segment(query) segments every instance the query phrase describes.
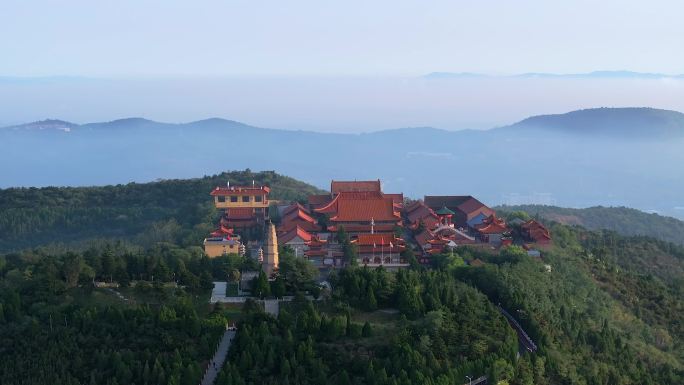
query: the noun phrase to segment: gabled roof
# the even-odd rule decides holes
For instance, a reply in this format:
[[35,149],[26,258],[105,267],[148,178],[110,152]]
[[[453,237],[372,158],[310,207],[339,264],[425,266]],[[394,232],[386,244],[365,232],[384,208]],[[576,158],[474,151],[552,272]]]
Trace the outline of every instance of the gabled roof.
[[213,196],[241,195],[261,195],[270,193],[270,188],[266,186],[253,187],[233,186],[228,187],[217,187],[211,191],[210,195]]
[[457,206],[458,210],[459,210],[467,214],[472,213],[476,211],[484,208],[489,209],[488,207],[478,200],[472,196],[468,196],[466,200]]
[[425,204],[434,210],[437,210],[442,207],[446,207],[452,210],[458,210],[466,214],[472,213],[480,209],[488,207],[472,196],[424,196]]
[[398,221],[400,217],[399,213],[396,211],[391,198],[385,197],[381,192],[341,192],[327,205],[315,210],[316,212],[332,214],[331,221],[353,221],[368,222],[372,219],[376,221]]
[[411,223],[418,222],[421,220],[425,220],[426,218],[431,217],[437,220],[438,216],[434,212],[434,211],[425,205],[421,202],[417,202],[417,204],[412,204],[411,209],[406,216]]
[[286,207],[282,212],[282,216],[285,216],[298,209],[303,211],[308,212],[308,209],[307,209],[302,205],[298,202],[294,202],[294,203]]
[[403,243],[403,239],[397,238],[392,234],[360,234],[356,240],[352,241],[360,246],[366,245],[371,246],[375,245],[376,247],[383,246],[388,246],[391,242],[395,246],[399,246],[399,243]]
[[308,242],[312,240],[312,235],[305,230],[298,226],[297,226],[292,229],[286,233],[278,237],[278,241],[280,244],[284,244],[292,240],[297,237],[301,238],[304,242]]
[[315,209],[328,204],[332,199],[331,195],[329,194],[320,194],[318,195],[310,195],[307,200],[312,209]]
[[444,206],[454,208],[466,201],[471,196],[425,196],[424,201],[426,205],[434,210],[436,210]]
[[483,234],[501,234],[505,232],[509,231],[506,225],[504,220],[496,217],[495,215],[491,215],[483,221],[481,225],[477,226],[478,231]]
[[316,223],[316,220],[308,214],[308,211],[301,209],[297,208],[284,215],[281,221],[282,223],[286,223],[298,219],[311,223]]
[[551,240],[551,236],[549,230],[544,226],[540,223],[535,220],[530,220],[524,224],[520,227],[529,233],[529,237],[537,241],[546,240]]
[[331,194],[337,194],[341,192],[381,192],[381,188],[380,179],[373,181],[331,181]]

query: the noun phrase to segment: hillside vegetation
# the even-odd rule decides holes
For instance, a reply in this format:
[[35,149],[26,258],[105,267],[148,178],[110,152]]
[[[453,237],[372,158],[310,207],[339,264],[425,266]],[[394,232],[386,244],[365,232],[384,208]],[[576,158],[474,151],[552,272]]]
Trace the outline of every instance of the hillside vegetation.
[[272,188],[271,199],[296,200],[320,191],[314,187],[273,172],[253,172],[246,170],[218,174],[201,178],[181,180],[165,180],[151,183],[90,187],[11,188],[0,190],[0,252],[51,244],[71,244],[86,243],[90,240],[124,240],[147,247],[159,241],[178,243],[184,245],[198,245],[215,225],[217,212],[213,207],[213,201],[209,194],[214,187],[225,185],[229,180],[232,185],[267,185]]
[[[203,223],[182,212],[166,211],[174,196],[161,198],[156,193],[188,187],[184,194],[205,200],[212,185],[226,177],[245,183],[253,177],[292,188],[279,196],[295,199],[313,188],[272,173],[253,174],[247,171],[188,181],[164,182],[122,194],[93,195],[101,200],[90,200],[73,194],[81,189],[65,189],[44,202],[45,207],[104,201],[152,203],[181,229],[173,241],[159,239],[148,247],[130,247],[125,243],[97,244],[79,252],[58,252],[48,247],[0,255],[0,383],[53,384],[196,384],[225,322],[239,321],[238,333],[217,383],[221,385],[265,384],[396,385],[465,383],[465,376],[489,376],[490,383],[505,381],[513,385],[576,384],[587,385],[676,384],[684,379],[684,247],[642,236],[624,236],[608,230],[594,231],[547,221],[555,243],[543,251],[543,260],[532,258],[520,247],[512,246],[499,251],[462,247],[449,254],[433,256],[433,266],[417,266],[397,272],[353,266],[333,272],[328,278],[333,291],[312,302],[297,293],[309,292],[316,299],[315,268],[288,249],[282,247],[279,277],[270,283],[262,273],[254,284],[261,296],[297,295],[294,302],[282,305],[278,317],[265,314],[259,305],[249,301],[241,312],[205,305],[214,280],[235,280],[243,269],[256,269],[254,260],[233,255],[208,259],[196,245],[182,243]],[[514,315],[539,348],[535,353],[527,353],[518,344],[515,333],[497,309],[497,303]],[[122,287],[107,290],[92,287],[92,280],[118,282]],[[31,210],[27,201],[6,199],[2,204]],[[117,236],[135,238],[128,227],[120,227]],[[477,258],[486,263],[481,268],[463,263]],[[150,226],[158,222],[158,217],[151,217]],[[65,231],[51,226],[45,231]]]
[[670,217],[647,213],[635,209],[623,207],[606,207],[600,206],[578,209],[541,205],[520,205],[516,206],[501,206],[496,209],[507,212],[516,211],[524,211],[533,216],[538,216],[545,219],[569,225],[578,225],[593,230],[599,230],[604,229],[611,230],[623,235],[635,235],[648,236],[665,241],[684,245],[684,221]]

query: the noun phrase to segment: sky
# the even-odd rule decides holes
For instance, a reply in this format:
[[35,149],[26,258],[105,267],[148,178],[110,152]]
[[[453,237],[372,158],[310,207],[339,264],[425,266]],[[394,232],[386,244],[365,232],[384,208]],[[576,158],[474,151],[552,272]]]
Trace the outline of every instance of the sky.
[[0,74],[7,76],[133,76],[362,75],[382,76],[420,74],[436,71],[466,71],[500,73],[535,72],[581,72],[599,69],[613,69],[673,73],[683,72],[684,51],[677,48],[682,46],[684,4],[679,1],[527,1],[326,1],[203,0],[199,1],[151,0],[3,0],[0,6],[0,51],[4,53],[0,66]]
[[[514,122],[532,114],[565,112],[578,108],[605,106],[648,106],[684,110],[684,80],[640,82],[523,81],[499,80],[428,82],[420,76],[436,71],[485,73],[498,75],[533,72],[578,73],[599,70],[625,70],[674,74],[684,73],[683,26],[684,3],[673,1],[457,1],[258,1],[203,0],[199,1],[149,0],[2,0],[0,8],[0,126],[53,117],[80,123],[136,116],[165,121],[188,121],[217,116],[268,127],[325,131],[364,131],[411,126],[434,126],[447,129],[485,128]],[[47,79],[13,81],[14,77]]]

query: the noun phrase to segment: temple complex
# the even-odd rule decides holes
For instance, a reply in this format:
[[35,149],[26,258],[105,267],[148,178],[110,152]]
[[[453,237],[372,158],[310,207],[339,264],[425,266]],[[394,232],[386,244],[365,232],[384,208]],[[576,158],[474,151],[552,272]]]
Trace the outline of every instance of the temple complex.
[[[504,219],[497,217],[494,211],[472,196],[426,196],[405,206],[403,193],[384,193],[380,180],[366,181],[331,181],[329,193],[309,196],[306,203],[294,202],[273,207],[275,225],[268,220],[270,188],[265,186],[237,187],[217,187],[211,192],[216,208],[223,211],[218,228],[203,242],[207,256],[214,257],[229,254],[246,254],[238,232],[250,229],[250,238],[247,246],[258,259],[264,270],[271,278],[277,273],[279,260],[278,245],[288,247],[293,250],[295,257],[305,258],[320,269],[332,269],[348,265],[350,256],[359,264],[373,267],[400,268],[410,266],[404,252],[411,249],[419,263],[429,264],[433,255],[452,252],[458,247],[466,245],[496,248],[511,244],[513,240],[510,229]],[[520,223],[520,234],[524,242],[543,244],[550,242],[550,233],[537,221]],[[251,239],[255,232],[265,235],[264,240]]]
[[245,228],[264,224],[268,216],[268,210],[269,204],[268,195],[270,191],[269,187],[263,186],[255,186],[249,187],[236,186],[216,187],[211,193],[216,208],[224,211],[221,221],[221,225],[228,228]]

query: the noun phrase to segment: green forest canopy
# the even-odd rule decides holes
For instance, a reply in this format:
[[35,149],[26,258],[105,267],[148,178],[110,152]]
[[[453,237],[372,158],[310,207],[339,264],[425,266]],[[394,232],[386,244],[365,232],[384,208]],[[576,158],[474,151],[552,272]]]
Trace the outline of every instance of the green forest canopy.
[[[338,271],[329,278],[333,288],[330,299],[312,302],[300,297],[284,308],[277,318],[264,314],[255,304],[245,305],[237,336],[218,384],[457,384],[465,382],[464,375],[489,375],[491,381],[504,380],[511,384],[649,384],[680,383],[684,377],[684,314],[682,277],[657,269],[643,269],[653,254],[668,255],[677,269],[683,268],[684,248],[645,237],[624,237],[610,231],[593,232],[558,224],[549,224],[556,244],[544,253],[544,262],[529,257],[518,248],[507,249],[498,255],[468,247],[442,257],[434,268],[418,267],[393,273],[380,269],[354,267]],[[219,335],[222,324],[235,317],[205,305],[211,279],[228,276],[230,270],[250,267],[248,261],[235,256],[209,260],[196,248],[161,244],[139,253],[113,247],[54,255],[28,251],[0,256],[0,383],[52,384],[196,383]],[[139,283],[133,289],[121,289],[126,295],[155,296],[156,302],[126,302],[88,284],[93,279],[107,279],[109,275],[124,283],[129,278],[156,279],[151,288]],[[496,309],[497,302],[514,314],[539,347],[539,351],[516,358],[516,335]],[[306,287],[312,276],[295,272],[284,274],[284,286],[292,294]],[[471,267],[449,261],[475,259],[486,261],[485,267]],[[164,290],[161,283],[178,279],[187,289]]]
[[122,239],[147,247],[159,241],[198,245],[216,223],[217,214],[209,194],[215,186],[224,186],[229,181],[233,185],[269,185],[272,191],[270,198],[274,200],[300,200],[321,191],[315,187],[271,171],[257,172],[246,170],[229,172],[195,179],[158,181],[149,183],[94,187],[13,188],[0,190],[0,252],[4,252],[54,243],[63,244],[76,244],[95,239]]

